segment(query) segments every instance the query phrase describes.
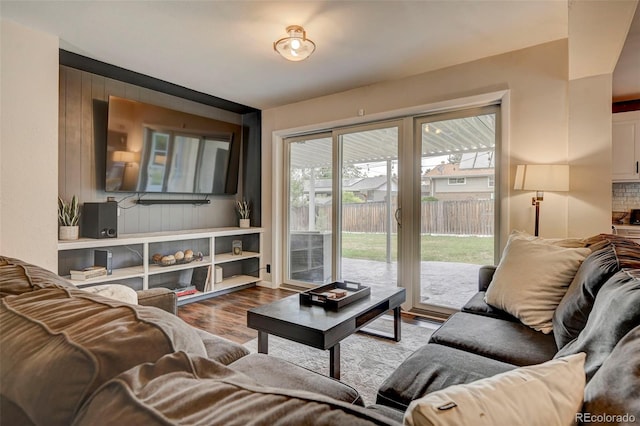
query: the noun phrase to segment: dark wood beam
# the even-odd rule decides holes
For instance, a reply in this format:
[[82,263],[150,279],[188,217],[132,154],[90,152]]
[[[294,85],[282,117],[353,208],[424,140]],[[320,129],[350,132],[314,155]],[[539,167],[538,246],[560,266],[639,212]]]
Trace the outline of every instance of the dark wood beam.
[[234,112],[238,114],[256,113],[261,110],[252,107],[227,100],[181,86],[143,74],[132,71],[87,57],[61,49],[59,51],[59,60],[60,64],[73,68],[121,81],[149,89],[161,92],[210,106]]
[[616,113],[640,110],[640,99],[632,100],[616,102],[612,103],[612,113]]

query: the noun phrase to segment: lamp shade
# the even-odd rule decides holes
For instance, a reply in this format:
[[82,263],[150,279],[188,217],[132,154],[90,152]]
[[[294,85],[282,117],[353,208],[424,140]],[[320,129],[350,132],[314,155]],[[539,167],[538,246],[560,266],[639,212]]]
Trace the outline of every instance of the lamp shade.
[[514,188],[516,190],[549,191],[569,191],[569,165],[518,165],[517,167]]
[[126,163],[135,162],[136,158],[136,156],[134,152],[126,151],[115,151],[112,158],[114,162],[122,162]]

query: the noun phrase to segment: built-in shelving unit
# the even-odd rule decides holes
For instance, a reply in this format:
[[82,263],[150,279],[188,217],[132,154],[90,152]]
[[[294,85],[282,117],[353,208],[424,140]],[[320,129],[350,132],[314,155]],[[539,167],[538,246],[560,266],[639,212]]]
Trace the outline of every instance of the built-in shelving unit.
[[[190,285],[195,268],[206,267],[211,269],[209,275],[211,282],[210,290],[198,292],[179,298],[179,304],[192,302],[254,285],[261,280],[262,260],[261,262],[263,228],[247,228],[227,227],[180,231],[128,234],[109,239],[94,239],[84,238],[72,241],[58,241],[58,274],[69,277],[69,271],[93,265],[93,250],[98,249],[110,249],[113,254],[113,274],[82,281],[70,281],[79,287],[118,282],[129,286],[137,290],[159,287],[178,288]],[[204,258],[187,263],[164,266],[155,264],[152,260],[153,254],[171,254],[191,248],[196,253],[202,253]],[[232,254],[232,246],[235,241],[242,242],[242,254]],[[215,282],[215,275],[216,266],[222,267],[222,281]]]

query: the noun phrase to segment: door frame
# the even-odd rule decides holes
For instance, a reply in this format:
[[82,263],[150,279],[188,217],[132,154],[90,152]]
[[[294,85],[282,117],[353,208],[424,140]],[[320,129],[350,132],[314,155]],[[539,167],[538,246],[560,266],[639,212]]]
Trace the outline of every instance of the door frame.
[[[372,121],[405,118],[404,135],[413,141],[413,123],[410,117],[470,107],[497,104],[501,104],[500,115],[501,123],[500,127],[502,146],[501,153],[497,160],[501,165],[500,177],[496,175],[496,187],[500,188],[501,197],[499,201],[501,216],[501,222],[496,230],[496,237],[502,250],[510,229],[509,177],[511,167],[510,156],[510,134],[509,130],[511,103],[511,93],[509,88],[421,104],[403,106],[377,112],[371,112],[364,116],[332,114],[323,121],[303,120],[296,126],[284,128],[263,127],[263,144],[266,153],[263,157],[263,162],[273,171],[267,179],[263,177],[262,184],[263,193],[271,196],[263,198],[263,217],[270,226],[266,231],[265,237],[270,240],[270,250],[265,251],[264,262],[272,266],[271,273],[264,273],[264,280],[258,285],[271,288],[277,288],[285,284],[283,263],[287,257],[283,247],[284,233],[288,231],[284,221],[286,204],[284,154],[284,140],[287,138],[324,132],[347,125],[357,125]],[[415,310],[412,305],[413,295],[412,286],[403,284],[413,281],[414,270],[402,263],[398,265],[400,271],[399,282],[407,291],[407,300],[402,306],[403,310],[421,315],[429,316],[419,310]],[[413,209],[404,208],[401,215],[405,234],[412,234],[408,228],[412,224]],[[409,180],[408,188],[413,194],[413,171],[406,167],[401,170],[400,181]],[[402,244],[403,253],[409,253],[415,257],[413,245],[406,237]],[[413,157],[413,150],[404,150],[402,157],[410,162]]]

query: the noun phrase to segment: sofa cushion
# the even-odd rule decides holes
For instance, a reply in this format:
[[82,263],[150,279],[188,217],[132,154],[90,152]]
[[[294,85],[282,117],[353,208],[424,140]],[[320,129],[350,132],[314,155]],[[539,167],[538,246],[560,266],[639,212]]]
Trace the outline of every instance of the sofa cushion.
[[578,270],[565,295],[558,306],[553,316],[554,335],[559,349],[577,337],[586,324],[597,294],[603,284],[615,273],[621,269],[631,267],[640,268],[640,246],[632,241],[618,238],[612,239],[608,236],[600,236],[609,238],[605,247],[593,253],[586,258]]
[[263,354],[251,354],[231,364],[230,367],[235,371],[241,372],[250,377],[257,383],[264,386],[297,390],[310,390],[343,402],[363,406],[363,400],[355,389],[340,381],[296,365],[284,360]]
[[384,405],[376,404],[366,406],[366,410],[375,412],[385,416],[399,423],[403,423],[404,410],[395,409]]
[[473,296],[462,308],[461,311],[463,312],[486,316],[506,320],[519,322],[519,320],[506,312],[496,308],[486,303],[485,299],[486,291],[480,291]]
[[573,424],[582,404],[585,381],[583,369],[585,354],[579,354],[533,366],[520,368],[467,384],[453,386],[430,394],[411,403],[405,414],[404,424],[409,426],[448,425],[564,425]]
[[[0,322],[3,328],[0,338],[0,393],[5,400],[21,409],[23,414],[37,424],[68,425],[85,399],[102,384],[124,371],[141,363],[155,361],[167,353],[183,350],[205,356],[204,346],[193,329],[177,317],[157,309],[131,305],[75,289],[46,288],[15,296],[6,296],[0,302]],[[9,424],[13,424],[12,419],[2,419]]]
[[514,369],[516,366],[498,361],[472,353],[441,345],[430,343],[418,349],[412,354],[383,382],[378,391],[376,403],[388,406],[404,411],[412,401],[432,392],[440,390],[452,385],[468,383],[483,378]]
[[566,345],[557,353],[556,357],[564,356],[581,352],[586,352],[585,370],[587,374],[587,380],[591,379],[617,344],[621,338],[640,323],[640,269],[628,270],[624,269],[613,275],[603,286],[598,293],[584,329],[580,333],[577,338]]
[[592,251],[587,248],[568,248],[517,238],[510,238],[491,282],[486,292],[486,303],[507,312],[521,320],[524,324],[547,334],[551,332],[553,314],[582,262]]
[[146,306],[151,306],[156,307],[174,315],[177,315],[177,298],[175,292],[167,288],[158,287],[142,290],[137,290],[138,304]]
[[207,357],[223,364],[227,365],[250,353],[248,349],[243,346],[221,337],[212,334],[206,331],[196,328],[195,330],[205,346]]
[[261,386],[245,375],[234,371],[228,367],[205,358],[179,352],[164,357],[153,364],[143,364],[124,373],[107,383],[90,398],[79,413],[74,424],[78,426],[100,424],[107,417],[112,424],[133,425],[160,425],[179,424],[220,425],[301,425],[305,424],[324,425],[350,425],[399,424],[392,420],[372,411],[323,396],[316,393],[273,388]]
[[[585,389],[585,399],[583,407],[583,415],[597,416],[601,415],[620,416],[620,420],[611,423],[634,423],[628,420],[629,416],[633,416],[636,421],[640,420],[640,325],[632,330],[619,342],[598,371],[589,382]],[[626,414],[627,420],[623,420]]]
[[20,260],[2,256],[0,256],[0,298],[10,295],[16,295],[37,290],[44,288],[76,288],[71,283],[52,272]]
[[518,322],[507,321],[478,315],[460,312],[453,315],[437,330],[431,335],[430,342],[452,347],[484,356],[507,363],[521,366],[541,363],[552,359],[557,350],[553,335],[538,332]]

